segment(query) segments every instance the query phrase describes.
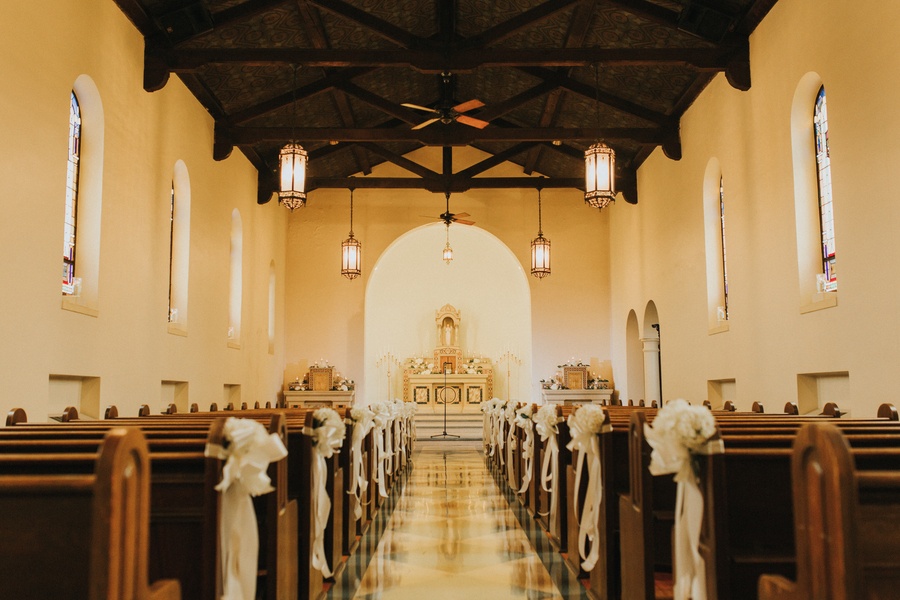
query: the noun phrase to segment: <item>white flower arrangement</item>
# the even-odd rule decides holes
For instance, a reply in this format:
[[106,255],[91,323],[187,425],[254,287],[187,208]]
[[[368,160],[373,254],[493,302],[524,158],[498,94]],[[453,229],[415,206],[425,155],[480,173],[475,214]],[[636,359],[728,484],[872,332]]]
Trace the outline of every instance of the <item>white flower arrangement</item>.
[[516,414],[515,421],[516,425],[522,428],[526,428],[533,419],[534,412],[534,408],[533,404],[529,403],[524,406],[516,410]]
[[346,430],[344,422],[340,415],[332,408],[324,407],[316,410],[313,414],[313,430],[312,432],[313,444],[324,456],[328,457],[339,451],[342,442],[345,436]]
[[262,424],[251,419],[229,417],[225,423],[223,431],[224,442],[223,446],[208,446],[205,451],[206,455],[225,460],[222,479],[215,488],[218,491],[225,491],[236,481],[253,497],[270,492],[274,489],[267,474],[268,464],[286,456],[287,452],[280,438],[275,433],[269,433]]
[[573,438],[580,432],[594,434],[598,434],[602,432],[606,418],[606,412],[601,406],[593,404],[586,404],[581,406],[573,413],[568,417],[567,421]]
[[539,435],[545,437],[551,433],[558,434],[558,424],[562,419],[558,416],[556,404],[543,404],[532,417]]
[[503,415],[508,422],[512,423],[516,420],[517,408],[516,403],[512,402],[507,402],[504,404]]
[[375,413],[368,407],[359,405],[351,408],[350,415],[351,420],[356,424],[368,421],[374,418]]
[[716,432],[715,420],[711,412],[703,406],[692,406],[682,399],[678,399],[669,402],[657,412],[651,426],[645,424],[645,435],[652,448],[650,471],[655,475],[679,472],[685,461],[705,448],[710,439]]

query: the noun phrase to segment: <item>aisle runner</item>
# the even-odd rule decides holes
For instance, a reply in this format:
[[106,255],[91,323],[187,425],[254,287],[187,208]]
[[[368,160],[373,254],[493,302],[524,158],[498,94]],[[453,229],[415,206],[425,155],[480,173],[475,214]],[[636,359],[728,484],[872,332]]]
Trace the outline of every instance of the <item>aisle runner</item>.
[[[365,598],[433,600],[469,598],[513,599],[536,598],[580,598],[583,591],[577,583],[569,591],[567,583],[556,584],[522,528],[505,495],[501,493],[485,466],[480,446],[471,445],[469,450],[423,450],[415,455],[413,469],[381,538],[355,593],[351,589],[354,569],[332,590],[329,597],[337,599]],[[538,532],[532,532],[540,544],[546,538]],[[533,519],[528,518],[525,522],[533,528]],[[513,499],[515,510],[520,508]]]

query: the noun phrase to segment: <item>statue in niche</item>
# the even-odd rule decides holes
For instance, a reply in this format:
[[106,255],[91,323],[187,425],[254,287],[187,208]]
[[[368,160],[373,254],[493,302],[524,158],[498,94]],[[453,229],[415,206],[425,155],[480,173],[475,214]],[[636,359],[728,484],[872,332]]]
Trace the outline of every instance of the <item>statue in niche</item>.
[[449,317],[446,317],[443,322],[441,344],[446,347],[451,347],[456,345],[454,342],[454,329],[452,321]]

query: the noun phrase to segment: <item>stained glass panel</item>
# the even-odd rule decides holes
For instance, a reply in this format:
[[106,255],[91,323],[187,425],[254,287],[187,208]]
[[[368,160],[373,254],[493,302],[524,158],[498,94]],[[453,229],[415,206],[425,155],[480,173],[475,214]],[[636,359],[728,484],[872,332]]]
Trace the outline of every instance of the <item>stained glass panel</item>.
[[723,280],[724,314],[725,319],[728,319],[729,304],[728,303],[728,292],[727,257],[725,235],[724,193],[723,179],[720,175],[719,197],[720,219],[720,227],[722,251]]
[[75,294],[75,262],[78,184],[81,140],[81,118],[80,107],[75,93],[71,91],[70,102],[67,174],[66,179],[66,195],[64,229],[62,293],[68,295]]
[[814,112],[814,126],[820,218],[823,268],[825,279],[824,291],[835,291],[837,287],[835,264],[835,242],[832,195],[832,185],[830,167],[830,157],[825,89],[823,85],[817,95]]

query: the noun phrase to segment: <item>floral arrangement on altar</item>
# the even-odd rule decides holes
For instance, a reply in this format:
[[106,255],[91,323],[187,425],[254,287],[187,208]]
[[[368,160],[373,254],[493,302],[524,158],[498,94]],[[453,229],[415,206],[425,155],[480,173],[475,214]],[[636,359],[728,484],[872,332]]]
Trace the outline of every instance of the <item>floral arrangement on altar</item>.
[[[563,364],[557,365],[558,370],[554,375],[547,379],[541,379],[540,382],[542,389],[549,390],[562,390],[569,389],[565,383],[562,370],[568,367],[579,367],[587,369],[591,366],[581,361],[573,358]],[[587,381],[587,389],[609,389],[609,381],[596,373],[591,373]]]
[[408,359],[404,366],[404,368],[412,374],[425,374],[425,375],[434,373],[435,364],[426,360],[425,358],[419,357],[415,357]]
[[334,378],[334,384],[331,390],[338,391],[349,391],[354,390],[355,386],[354,380],[350,379],[343,378],[339,373],[335,373]]

